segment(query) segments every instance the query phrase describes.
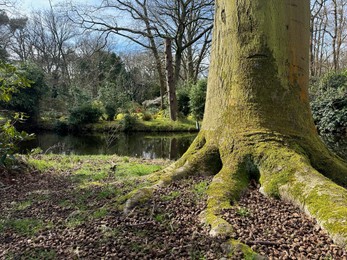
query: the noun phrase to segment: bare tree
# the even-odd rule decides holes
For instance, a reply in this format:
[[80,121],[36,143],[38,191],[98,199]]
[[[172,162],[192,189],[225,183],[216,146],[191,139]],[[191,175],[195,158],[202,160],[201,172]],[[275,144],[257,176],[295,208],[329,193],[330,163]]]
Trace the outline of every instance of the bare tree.
[[347,10],[347,0],[315,0],[311,2],[311,24],[310,28],[311,34],[311,47],[310,51],[311,65],[311,76],[319,76],[323,73],[330,70],[339,71],[345,65],[342,58],[345,56],[345,50],[347,34],[347,22],[346,18]]
[[[153,21],[150,17],[150,13],[148,9],[148,0],[142,0],[125,1],[121,0],[106,0],[96,7],[87,7],[84,11],[79,7],[71,6],[71,11],[69,16],[74,22],[79,24],[83,28],[90,30],[94,30],[102,32],[108,35],[112,33],[130,40],[140,46],[151,51],[155,60],[159,77],[161,98],[162,98],[162,107],[164,106],[164,102],[163,98],[165,93],[165,75],[163,71],[162,59],[160,53],[160,48],[155,33]],[[123,18],[119,18],[113,12],[117,13],[121,12]],[[106,15],[112,11],[112,15]]]
[[[57,11],[52,6],[47,10],[32,12],[30,19],[31,18],[24,32],[16,38],[17,40],[17,54],[23,58],[30,60],[37,64],[49,75],[51,83],[57,91],[60,87],[62,93],[66,93],[67,89],[71,82],[71,79],[69,71],[69,56],[73,53],[74,41],[72,41],[78,34],[75,27],[67,17]],[[22,35],[24,39],[20,37]]]
[[[186,55],[192,65],[193,61],[193,45],[202,47],[200,58],[196,59],[195,64],[200,64],[206,55],[210,40],[210,32],[212,28],[213,12],[213,0],[206,1],[200,0],[177,0],[173,1],[159,0],[133,0],[129,1],[119,0],[105,0],[97,7],[83,11],[80,9],[72,6],[70,14],[71,19],[79,24],[85,29],[101,31],[107,34],[114,33],[125,38],[130,40],[143,48],[149,49],[153,54],[156,64],[159,77],[162,102],[165,91],[166,80],[163,71],[163,60],[160,54],[163,42],[167,39],[173,40],[174,60],[173,71],[173,82],[172,86],[175,88],[179,80],[184,52],[190,48],[190,54]],[[122,18],[117,17],[121,12]],[[200,39],[204,39],[203,43],[199,42]]]

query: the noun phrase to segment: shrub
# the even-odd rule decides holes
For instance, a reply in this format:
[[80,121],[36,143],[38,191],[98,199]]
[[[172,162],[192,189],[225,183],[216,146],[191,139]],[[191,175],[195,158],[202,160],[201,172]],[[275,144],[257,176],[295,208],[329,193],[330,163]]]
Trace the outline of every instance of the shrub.
[[30,87],[21,89],[17,92],[13,94],[13,98],[9,102],[3,105],[8,109],[18,112],[22,112],[28,116],[27,122],[37,123],[39,116],[39,107],[41,103],[42,98],[48,89],[45,80],[43,71],[36,66],[31,64],[23,64],[20,68],[20,73],[26,78],[30,81]]
[[86,104],[73,108],[70,113],[69,118],[69,122],[71,125],[75,125],[92,123],[96,123],[102,115],[102,110],[98,107],[90,103],[86,103]]
[[149,113],[143,113],[142,118],[143,121],[148,121],[152,120],[152,115]]
[[18,149],[18,144],[23,141],[30,140],[35,135],[29,134],[23,131],[18,131],[15,127],[16,122],[24,122],[24,118],[23,114],[19,113],[15,113],[13,117],[9,119],[2,120],[0,124],[0,169],[3,167],[10,169],[13,165],[16,166],[16,160],[14,156],[15,151],[16,153]]
[[69,129],[68,125],[66,121],[58,120],[54,125],[54,130],[58,133],[63,134],[67,133]]
[[169,118],[168,112],[169,113],[167,109],[163,109],[165,110],[159,110],[153,117],[156,119],[160,119]]
[[191,86],[192,85],[186,85],[181,87],[177,90],[177,92],[178,110],[185,116],[187,116],[189,114],[190,110],[189,105],[190,99],[189,94]]
[[107,120],[109,121],[113,121],[116,114],[116,110],[115,106],[111,105],[106,105],[105,107],[105,111],[107,116]]
[[129,114],[125,114],[123,118],[122,120],[121,118],[120,124],[122,127],[124,131],[128,131],[133,130],[136,123],[136,121],[137,119],[133,116]]
[[207,86],[207,80],[199,80],[197,84],[193,85],[191,89],[189,94],[190,100],[189,102],[190,110],[192,114],[195,118],[197,120],[202,120],[204,112],[206,96]]
[[119,113],[118,115],[117,113],[116,120],[122,120],[124,118],[125,114],[121,113]]
[[324,76],[318,81],[314,84],[310,86],[311,91],[312,95],[311,105],[313,116],[319,132],[324,133],[342,133],[346,131],[347,127],[347,75],[346,71],[341,73],[330,73]]
[[[30,139],[34,135],[30,135],[23,131],[19,132],[15,127],[16,122],[24,122],[25,117],[23,113],[17,113],[19,112],[13,114],[6,110],[2,110],[0,116],[0,173],[7,170],[11,170],[18,169],[18,163],[13,155],[17,150],[19,142]],[[17,68],[9,64],[4,63],[0,62],[0,102],[7,104],[11,101],[13,94],[17,93],[24,88],[30,87],[30,82],[27,78],[17,71]]]

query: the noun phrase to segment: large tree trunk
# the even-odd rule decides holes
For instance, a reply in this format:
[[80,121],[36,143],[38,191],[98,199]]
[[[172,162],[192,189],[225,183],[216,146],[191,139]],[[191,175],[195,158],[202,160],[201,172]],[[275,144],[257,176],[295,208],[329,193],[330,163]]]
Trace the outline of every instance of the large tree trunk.
[[[206,173],[215,175],[208,191],[208,205],[202,217],[203,221],[211,226],[211,235],[231,232],[232,226],[219,216],[222,209],[230,208],[252,178],[260,182],[262,192],[268,195],[291,201],[316,219],[331,235],[335,242],[346,246],[347,238],[347,191],[344,187],[347,183],[347,164],[328,151],[318,136],[310,111],[308,96],[309,62],[309,0],[217,0],[211,62],[209,77],[205,114],[201,131],[185,155],[172,166],[153,177],[158,179],[157,185],[163,185],[176,179],[189,175]],[[129,200],[127,206],[133,205],[134,200]]]

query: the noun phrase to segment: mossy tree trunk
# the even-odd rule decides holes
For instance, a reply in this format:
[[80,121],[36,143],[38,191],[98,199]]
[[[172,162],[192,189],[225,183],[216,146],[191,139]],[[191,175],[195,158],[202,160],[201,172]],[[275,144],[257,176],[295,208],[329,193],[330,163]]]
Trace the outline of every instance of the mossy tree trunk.
[[[151,188],[168,183],[178,178],[193,174],[213,174],[214,178],[208,190],[208,205],[201,219],[210,226],[212,235],[230,232],[233,227],[218,215],[224,209],[232,206],[252,178],[260,182],[262,192],[268,195],[291,201],[319,221],[321,226],[326,229],[337,243],[346,246],[347,240],[347,191],[344,187],[347,183],[347,164],[328,151],[318,136],[311,114],[308,97],[309,63],[309,35],[310,5],[309,0],[216,0],[214,34],[205,113],[201,131],[187,152],[172,166],[153,177],[158,183]],[[127,207],[135,201],[129,200]]]

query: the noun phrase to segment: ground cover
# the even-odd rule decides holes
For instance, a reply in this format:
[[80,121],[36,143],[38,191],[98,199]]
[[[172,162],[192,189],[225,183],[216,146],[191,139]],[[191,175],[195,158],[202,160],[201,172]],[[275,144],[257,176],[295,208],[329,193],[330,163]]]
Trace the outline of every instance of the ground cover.
[[346,251],[333,244],[327,234],[297,209],[289,204],[265,197],[257,191],[257,184],[253,183],[235,207],[222,213],[224,219],[233,225],[234,231],[230,236],[210,237],[208,228],[200,223],[200,213],[206,208],[206,191],[212,177],[193,177],[175,182],[156,191],[151,202],[136,207],[125,215],[121,206],[130,191],[149,184],[152,173],[170,164],[168,160],[150,160],[113,156],[87,156],[35,155],[26,160],[32,167],[30,173],[7,177],[2,176],[0,180],[0,259],[147,259],[247,259],[263,259],[259,256],[242,253],[237,245],[230,244],[230,239],[237,239],[250,246],[256,252],[271,259],[343,259],[347,257]]

